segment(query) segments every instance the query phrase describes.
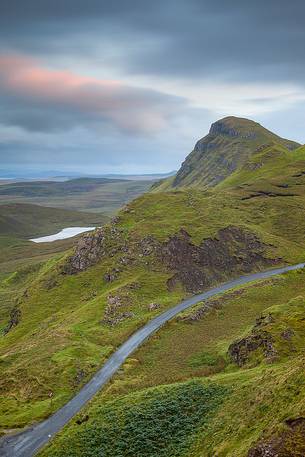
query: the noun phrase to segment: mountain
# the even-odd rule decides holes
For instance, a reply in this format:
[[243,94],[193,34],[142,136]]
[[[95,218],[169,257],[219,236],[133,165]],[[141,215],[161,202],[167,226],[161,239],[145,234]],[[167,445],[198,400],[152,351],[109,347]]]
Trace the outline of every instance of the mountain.
[[[130,202],[107,224],[92,233],[85,234],[72,249],[45,262],[34,271],[29,268],[14,272],[2,279],[0,291],[5,294],[8,313],[1,323],[3,331],[0,343],[1,380],[0,425],[3,431],[20,428],[47,417],[74,395],[123,341],[145,322],[178,303],[182,299],[242,274],[305,261],[305,148],[276,136],[254,123],[261,136],[247,152],[248,156],[219,181],[212,186],[186,185],[147,193]],[[301,269],[290,273],[239,287],[194,306],[166,325],[131,356],[106,387],[39,455],[44,457],[136,455],[148,457],[178,456],[193,457],[248,457],[305,455],[304,387],[305,315],[305,270]],[[232,141],[232,155],[236,154],[236,134],[218,133],[224,141]],[[202,171],[202,162],[198,159],[199,177]],[[249,141],[246,127],[242,134]]]
[[298,143],[281,138],[263,127],[259,124],[251,120],[230,116],[216,122],[212,125],[208,134],[197,142],[193,150],[188,156],[174,178],[170,183],[170,188],[180,188],[186,186],[202,187],[215,185],[223,180],[238,168],[247,162],[252,155],[256,153],[258,149],[265,145],[277,144],[286,148],[292,151],[300,146]]

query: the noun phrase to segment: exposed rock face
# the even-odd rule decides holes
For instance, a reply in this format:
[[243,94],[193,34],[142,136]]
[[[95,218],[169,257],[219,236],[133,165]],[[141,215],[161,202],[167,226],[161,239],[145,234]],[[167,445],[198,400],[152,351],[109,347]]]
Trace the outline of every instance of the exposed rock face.
[[171,270],[176,272],[172,278],[168,281],[168,286],[170,290],[174,288],[176,284],[180,282],[187,291],[195,293],[200,291],[218,280],[222,280],[227,277],[237,273],[246,273],[252,271],[254,267],[272,265],[278,261],[268,259],[263,255],[266,247],[253,233],[246,231],[238,227],[230,226],[218,232],[217,237],[206,239],[198,246],[193,244],[187,232],[182,229],[178,235],[172,236],[168,242],[162,244],[159,254],[162,262]]
[[281,333],[281,337],[285,340],[290,341],[291,339],[295,334],[295,333],[292,329],[288,328],[286,329]]
[[104,281],[109,282],[115,281],[123,270],[129,268],[131,264],[138,263],[148,266],[153,259],[168,271],[173,272],[173,276],[168,281],[168,289],[172,290],[180,283],[187,292],[195,293],[203,290],[218,281],[222,281],[234,275],[250,272],[254,269],[276,264],[280,259],[268,259],[264,254],[267,246],[259,240],[255,234],[236,226],[230,226],[220,230],[214,238],[204,239],[200,245],[193,244],[190,235],[182,228],[179,233],[170,237],[167,242],[160,242],[152,236],[147,236],[142,239],[132,239],[126,240],[121,229],[115,226],[108,226],[83,236],[76,247],[75,252],[67,261],[63,268],[64,274],[74,274],[85,270],[100,261],[105,257],[109,258],[117,255],[115,264],[104,276]]
[[117,252],[117,248],[108,243],[109,239],[118,243],[121,237],[121,232],[113,225],[111,226],[103,227],[96,230],[92,233],[88,233],[82,236],[76,247],[75,253],[68,260],[64,267],[63,272],[66,274],[74,274],[85,270],[96,263],[105,255],[112,256]]
[[[131,264],[137,259],[151,255],[157,250],[160,244],[151,235],[135,242],[127,244],[122,235],[122,230],[116,226],[116,222],[113,222],[113,225],[105,226],[96,230],[92,233],[85,233],[76,246],[75,252],[66,262],[62,270],[64,274],[74,274],[86,270],[100,261],[105,256],[112,257],[120,252],[118,263],[115,267],[105,274],[104,279],[107,283],[115,280],[123,269]],[[119,221],[119,217],[115,220]]]
[[99,228],[94,233],[90,233],[83,235],[77,245],[76,251],[69,261],[66,265],[64,273],[71,274],[86,270],[89,266],[94,265],[103,254],[105,254],[104,249],[105,240],[105,236],[103,228]]
[[159,243],[151,236],[147,236],[141,240],[139,244],[140,254],[144,256],[148,256],[155,252],[158,248],[159,247]]
[[279,435],[275,436],[270,439],[265,441],[261,441],[248,451],[248,457],[305,457],[305,417],[299,417],[299,418],[288,420],[286,421],[287,429]]
[[7,334],[13,327],[17,326],[20,321],[21,317],[21,310],[17,307],[15,307],[11,310],[10,315],[10,319],[7,325],[4,330],[4,334]]
[[251,124],[249,121],[249,130],[242,134],[242,130],[238,128],[238,124],[235,128],[227,121],[227,118],[224,119],[220,120],[212,124],[209,133],[211,135],[224,135],[232,137],[251,138],[255,138],[256,134],[254,130],[255,129],[251,130]]
[[275,348],[272,335],[262,328],[271,322],[272,322],[273,317],[269,314],[268,316],[263,316],[257,319],[255,326],[252,330],[251,334],[246,337],[234,342],[230,345],[228,349],[228,353],[231,359],[240,367],[244,365],[249,359],[252,353],[258,349],[262,349],[263,353],[267,360],[267,361],[271,362],[275,360],[277,356],[277,352]]
[[75,378],[74,383],[76,386],[80,385],[85,377],[86,377],[86,373],[83,369],[79,368],[78,367]]
[[269,361],[273,360],[276,357],[277,353],[273,345],[273,340],[271,335],[267,332],[261,332],[256,334],[252,334],[247,337],[235,342],[229,346],[228,352],[232,360],[240,367],[244,365],[248,361],[250,354],[259,348],[262,348],[265,356]]

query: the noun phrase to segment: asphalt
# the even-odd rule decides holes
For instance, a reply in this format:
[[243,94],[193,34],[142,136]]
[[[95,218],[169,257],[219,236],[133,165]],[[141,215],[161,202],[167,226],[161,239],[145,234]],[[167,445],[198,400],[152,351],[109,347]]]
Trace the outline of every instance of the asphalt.
[[27,429],[27,430],[17,435],[6,436],[0,440],[0,457],[31,457],[61,430],[71,419],[112,377],[125,361],[146,339],[160,328],[168,321],[182,311],[192,306],[201,301],[209,298],[215,295],[223,293],[230,289],[255,281],[265,279],[280,274],[305,267],[305,263],[279,268],[240,277],[185,300],[154,318],[128,338],[126,342],[119,347],[110,357],[103,366],[83,388],[73,398],[54,414],[44,421]]

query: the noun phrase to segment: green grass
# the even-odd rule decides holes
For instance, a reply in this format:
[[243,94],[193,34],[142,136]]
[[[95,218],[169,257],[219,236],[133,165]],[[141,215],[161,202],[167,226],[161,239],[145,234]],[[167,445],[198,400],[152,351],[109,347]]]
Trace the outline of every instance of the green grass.
[[[138,327],[154,315],[147,307],[155,298],[161,305],[161,310],[175,303],[182,297],[182,293],[176,291],[168,296],[166,288],[166,275],[156,272],[151,283],[146,276],[145,271],[139,268],[131,274],[127,271],[115,286],[103,282],[103,277],[109,267],[109,262],[77,276],[58,276],[52,263],[43,267],[32,281],[27,281],[27,294],[21,298],[20,308],[22,315],[19,325],[1,339],[1,360],[2,372],[6,376],[1,378],[2,404],[5,408],[0,410],[0,422],[3,429],[22,426],[34,420],[45,417],[68,400],[93,373],[98,369],[113,350],[121,343]],[[114,327],[101,323],[107,303],[107,297],[110,292],[119,294],[128,300],[128,309],[134,316]],[[47,400],[50,389],[54,394],[51,410]],[[77,374],[80,370],[86,374],[78,384]],[[56,286],[50,289],[48,285],[53,276],[56,280]],[[8,416],[5,402],[9,399],[11,406],[11,412]],[[13,285],[6,282],[3,287],[4,291]],[[137,289],[130,287],[136,281]]]
[[[4,411],[0,416],[0,422],[3,428],[23,426],[30,422],[47,416],[51,411],[46,399],[50,390],[54,392],[52,411],[62,405],[101,365],[110,352],[138,327],[152,316],[147,307],[152,302],[160,303],[161,307],[157,313],[180,300],[185,294],[181,288],[169,293],[165,283],[172,274],[151,257],[137,257],[133,264],[124,268],[115,282],[109,284],[103,280],[105,273],[119,266],[121,253],[105,258],[102,262],[83,273],[75,276],[63,276],[56,265],[47,266],[27,285],[28,295],[20,298],[21,323],[1,339],[0,347],[2,358],[5,362],[2,366],[6,377],[4,381],[4,396],[15,404],[9,415]],[[145,195],[137,199],[120,212],[117,227],[123,229],[123,243],[127,242],[133,251],[137,242],[149,234],[162,241],[184,228],[191,234],[193,242],[200,244],[202,239],[216,235],[218,230],[231,224],[238,225],[254,232],[268,245],[267,254],[291,263],[304,260],[305,244],[304,236],[305,226],[305,188],[300,179],[291,177],[297,197],[260,198],[243,201],[240,197],[246,193],[242,190],[228,190],[226,195],[215,191],[206,192],[197,190]],[[197,362],[186,361],[187,342],[194,329],[185,325],[179,345],[181,349],[180,358],[185,361],[183,368],[170,365],[151,372],[150,384],[143,380],[143,386],[153,385],[157,382],[166,382],[183,379],[190,375],[204,375],[223,368],[224,349],[215,366],[198,366],[201,351],[211,353],[214,358],[219,356],[209,347],[204,347],[208,341],[202,341],[202,349],[198,349]],[[133,313],[132,317],[113,327],[101,324],[107,304],[107,296],[110,292],[126,298],[126,311]],[[242,327],[245,317],[241,308],[236,316],[230,337],[234,337]],[[263,308],[260,303],[252,308],[252,314],[246,313],[253,319]],[[17,291],[5,285],[2,292],[16,297]],[[87,373],[77,386],[75,380],[80,369]],[[23,250],[19,257],[14,247],[14,262],[22,261]],[[195,341],[199,338],[200,333],[192,336]],[[162,361],[162,353],[155,356]],[[152,341],[159,340],[157,335]],[[152,360],[154,351],[149,355]],[[110,239],[111,244],[118,243]],[[25,245],[21,249],[30,249]]]
[[[134,362],[123,371],[110,386],[110,392],[120,394],[127,393],[131,390],[142,389],[156,385],[184,381],[193,377],[208,376],[232,368],[227,357],[227,350],[231,342],[244,336],[254,324],[257,317],[268,308],[273,306],[287,303],[293,298],[304,294],[305,290],[303,283],[304,273],[289,273],[288,275],[261,283],[250,285],[241,290],[242,293],[232,298],[231,293],[226,294],[219,298],[219,308],[208,313],[204,318],[192,323],[175,319],[168,324],[142,346],[132,357]],[[190,314],[196,311],[195,307],[183,314]]]
[[[105,389],[70,423],[41,455],[59,456],[96,455],[99,451],[105,455],[129,455],[152,456],[159,438],[165,430],[163,445],[168,455],[195,457],[209,457],[216,456],[244,457],[249,449],[261,436],[279,432],[285,428],[284,420],[302,415],[305,404],[305,389],[303,381],[304,357],[305,271],[286,274],[277,279],[247,286],[242,289],[242,293],[235,296],[230,292],[223,297],[223,302],[217,313],[213,311],[202,319],[192,324],[177,319],[167,325],[152,338],[125,363],[124,368]],[[206,414],[200,408],[208,406],[199,394],[195,399],[185,392],[185,402],[191,413],[183,412],[183,406],[179,405],[181,420],[198,413],[199,427],[192,425],[192,433],[182,434],[175,430],[181,440],[176,450],[173,444],[173,434],[168,432],[162,418],[176,424],[175,415],[159,415],[154,412],[152,423],[159,433],[150,435],[150,422],[146,422],[146,412],[150,411],[149,400],[156,390],[153,386],[167,385],[159,388],[166,393],[164,400],[164,409],[172,408],[172,398],[180,388],[183,393],[187,380],[196,378],[205,388],[216,390],[212,397],[221,403],[206,422]],[[231,342],[249,333],[260,313],[272,313],[274,320],[267,329],[273,336],[279,353],[279,359],[271,365],[260,357],[255,358],[242,368],[237,367],[227,358],[227,348]],[[142,424],[150,439],[148,448],[137,448],[130,454],[120,445],[129,444],[125,449],[130,449],[129,430],[133,433],[134,445],[145,445],[145,440],[138,440],[137,430],[141,436],[142,425],[133,422],[133,414],[129,414],[138,398],[144,399],[140,407]],[[294,330],[293,347],[279,335],[286,327]],[[216,393],[220,387],[226,394],[219,397]],[[219,359],[225,360],[225,364],[219,365]],[[163,455],[159,448],[156,455]]]

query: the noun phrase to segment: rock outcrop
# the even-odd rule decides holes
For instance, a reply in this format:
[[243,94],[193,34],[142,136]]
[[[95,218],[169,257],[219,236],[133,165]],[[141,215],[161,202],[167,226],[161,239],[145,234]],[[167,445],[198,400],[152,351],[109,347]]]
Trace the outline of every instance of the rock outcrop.
[[113,224],[83,236],[77,245],[74,254],[68,259],[63,267],[63,274],[74,274],[85,270],[100,261],[105,257],[116,257],[113,267],[104,274],[104,281],[109,282],[115,281],[124,269],[129,268],[131,264],[140,263],[147,266],[155,261],[166,271],[173,273],[167,284],[169,290],[173,290],[180,283],[187,292],[196,293],[214,284],[218,281],[222,281],[235,275],[250,272],[257,268],[275,265],[281,259],[269,259],[265,254],[267,246],[259,240],[256,235],[242,228],[235,226],[229,226],[218,231],[215,237],[205,239],[198,245],[193,243],[189,234],[183,229],[163,243],[151,236],[147,236],[141,239],[126,238],[122,236],[122,230]]
[[94,265],[104,256],[112,257],[118,250],[122,248],[121,232],[114,224],[112,225],[99,228],[93,232],[84,234],[76,246],[74,254],[68,259],[63,268],[63,273],[68,274],[74,274],[85,270]]
[[269,313],[269,315],[258,318],[255,325],[252,330],[250,335],[246,336],[246,337],[232,343],[228,349],[228,354],[232,361],[240,367],[246,364],[249,360],[252,353],[257,350],[261,349],[265,358],[269,362],[275,361],[277,357],[277,351],[274,345],[273,335],[264,329],[265,326],[272,322],[273,318]]
[[189,235],[185,230],[181,230],[180,233],[171,237],[168,242],[162,244],[159,255],[161,261],[165,264],[168,269],[175,271],[175,274],[168,280],[168,289],[173,289],[178,283],[182,284],[186,291],[194,293],[201,291],[216,282],[240,273],[247,273],[258,267],[263,267],[276,264],[280,259],[269,259],[264,254],[267,246],[258,239],[256,235],[239,227],[230,226],[219,231],[216,237],[203,240],[200,245],[193,244]]
[[217,310],[222,308],[226,302],[231,300],[243,294],[243,289],[239,290],[236,290],[232,292],[227,293],[221,297],[209,299],[204,301],[202,305],[198,306],[195,310],[188,311],[188,312],[177,317],[176,321],[182,321],[188,323],[194,323],[204,318],[207,314],[213,310]]

